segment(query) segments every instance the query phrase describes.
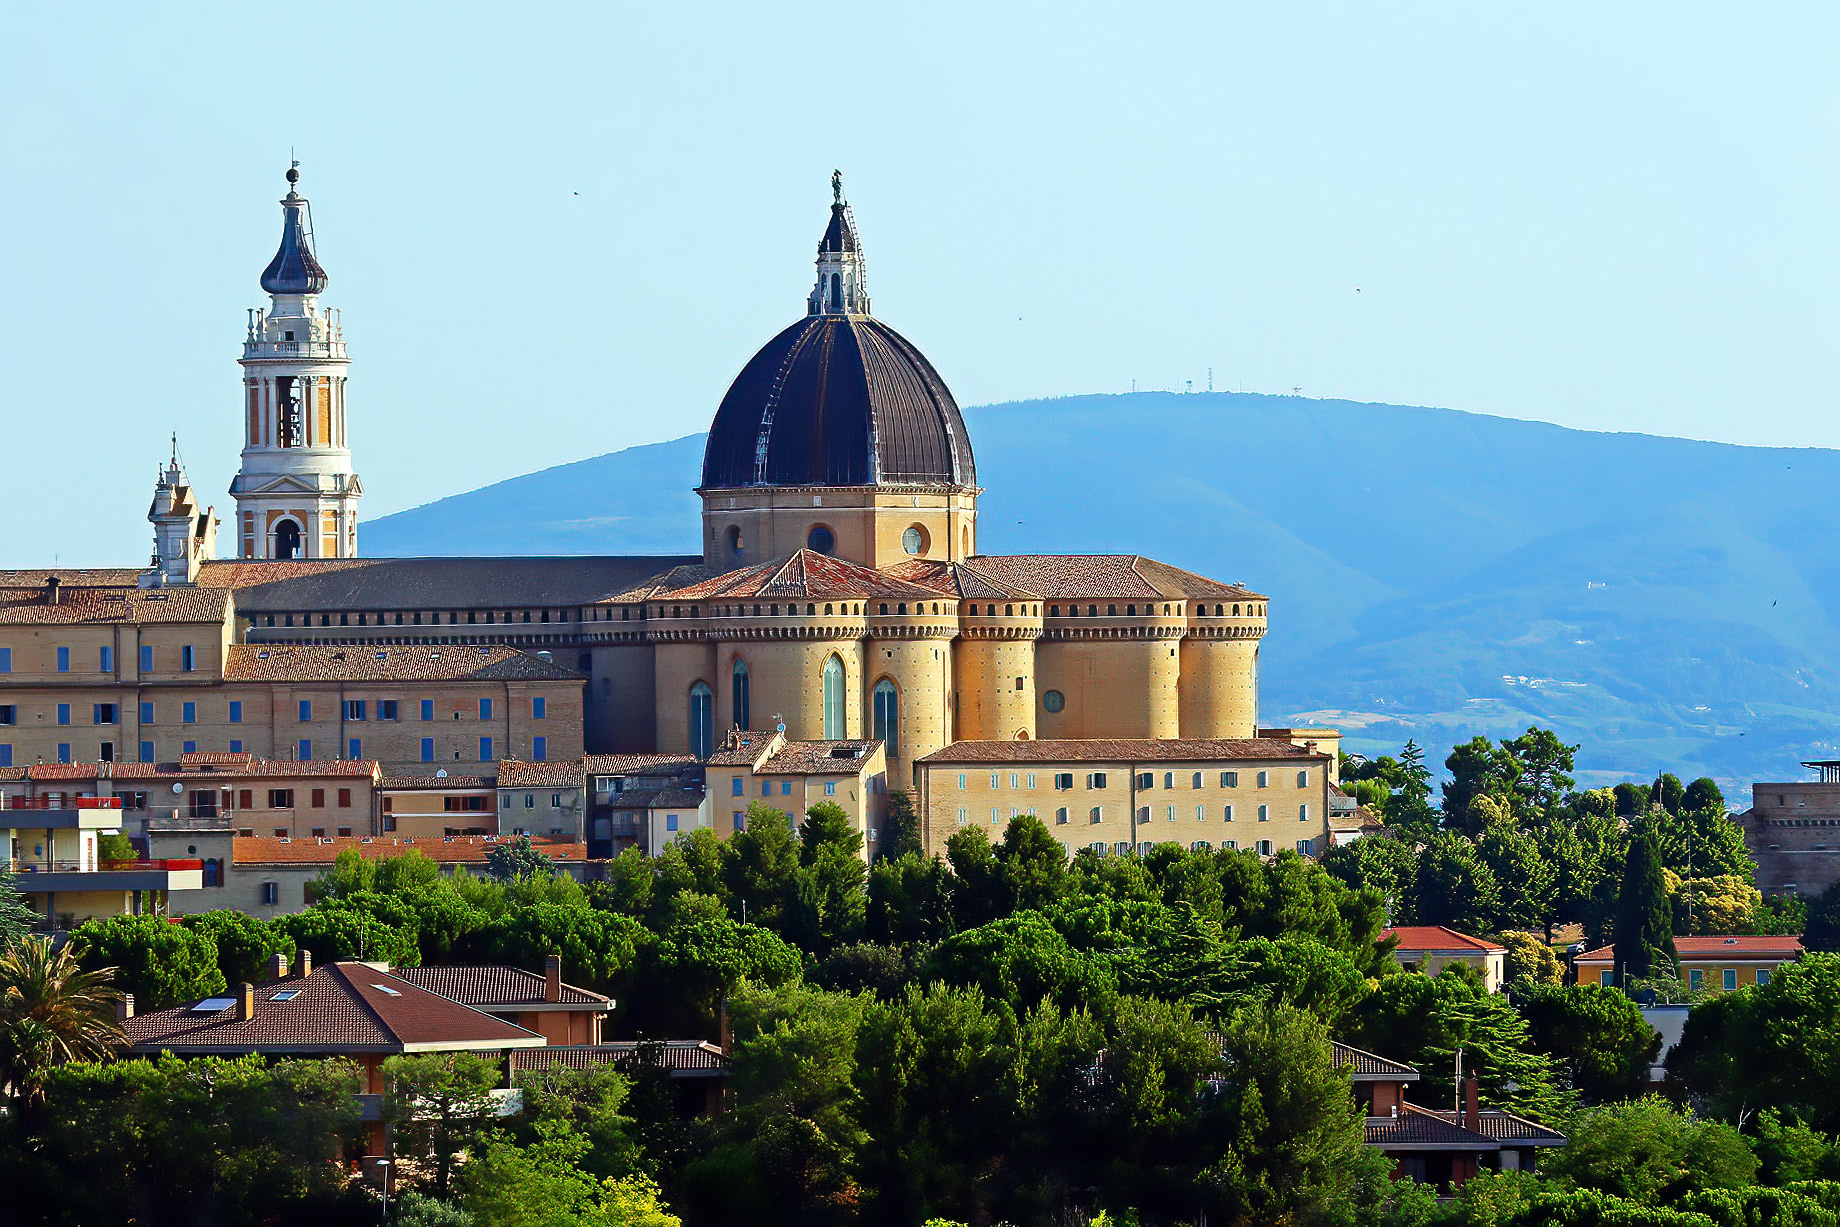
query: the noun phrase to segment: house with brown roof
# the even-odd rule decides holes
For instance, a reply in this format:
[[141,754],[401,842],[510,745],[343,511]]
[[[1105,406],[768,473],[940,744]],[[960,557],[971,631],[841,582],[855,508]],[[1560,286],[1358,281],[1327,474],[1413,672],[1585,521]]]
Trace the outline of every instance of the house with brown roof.
[[[811,808],[823,801],[842,808],[863,840],[863,856],[872,859],[887,789],[887,759],[881,742],[854,740],[792,741],[779,731],[760,733],[735,730],[704,763],[703,815],[712,815],[715,832],[723,839],[744,828],[749,804],[759,803],[784,813],[796,829]],[[654,820],[662,813],[665,823],[650,830],[649,845],[655,851],[687,831],[671,824],[672,797],[652,801]]]
[[1395,926],[1382,931],[1379,942],[1395,941],[1394,955],[1404,969],[1435,976],[1447,965],[1454,963],[1470,966],[1477,971],[1487,992],[1499,992],[1505,983],[1505,948],[1492,942],[1470,936],[1442,926]]
[[1365,1141],[1394,1160],[1394,1175],[1451,1192],[1482,1170],[1533,1171],[1539,1150],[1565,1145],[1565,1135],[1528,1119],[1499,1109],[1482,1109],[1479,1104],[1479,1082],[1473,1075],[1463,1083],[1463,1106],[1449,1110],[1432,1109],[1408,1101],[1408,1087],[1421,1079],[1416,1067],[1339,1043],[1332,1043],[1334,1063],[1348,1071],[1357,1102],[1363,1110]]
[[395,976],[543,1036],[549,1045],[595,1045],[600,1042],[601,1025],[615,1004],[609,997],[562,982],[560,956],[548,955],[543,974],[503,965],[473,966],[424,966],[395,968]]
[[[1678,936],[1673,939],[1679,962],[1679,979],[1690,992],[1726,992],[1749,986],[1767,984],[1778,968],[1800,957],[1804,950],[1800,938],[1792,935],[1706,935],[1698,936]],[[1579,982],[1615,986],[1615,947],[1608,945],[1578,954],[1573,961]]]
[[723,1110],[723,1097],[732,1076],[732,1061],[720,1046],[700,1040],[669,1040],[665,1041],[621,1041],[590,1045],[552,1046],[515,1052],[510,1055],[511,1080],[515,1083],[523,1076],[556,1068],[583,1070],[609,1065],[634,1078],[661,1075],[677,1092],[677,1107],[682,1116],[714,1116]]
[[383,777],[379,784],[380,802],[379,833],[411,838],[498,835],[497,793],[494,776],[468,775],[439,769],[426,774]]
[[387,1058],[400,1054],[465,1051],[503,1052],[544,1046],[545,1037],[506,1020],[451,999],[382,968],[362,962],[338,962],[314,968],[303,951],[294,973],[259,985],[243,984],[226,994],[144,1014],[133,1013],[130,998],[124,1020],[125,1051],[133,1055],[309,1057],[344,1057],[360,1065],[366,1114],[368,1154],[384,1154],[384,1127],[376,1112],[385,1088],[382,1067]]
[[922,757],[915,765],[916,799],[925,850],[940,853],[951,834],[967,825],[982,825],[997,839],[1010,820],[1025,813],[1039,818],[1070,852],[1088,849],[1103,855],[1147,852],[1158,843],[1176,843],[1192,849],[1236,849],[1270,857],[1288,849],[1312,857],[1326,845],[1332,755],[1272,737],[1237,739],[1121,739],[961,741]]

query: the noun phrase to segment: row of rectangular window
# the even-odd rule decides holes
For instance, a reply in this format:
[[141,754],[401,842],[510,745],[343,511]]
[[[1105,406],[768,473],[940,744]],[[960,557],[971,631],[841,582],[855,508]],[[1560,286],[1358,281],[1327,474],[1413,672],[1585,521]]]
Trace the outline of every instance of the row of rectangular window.
[[[93,704],[92,717],[95,725],[112,725],[119,722],[119,707],[111,703]],[[371,709],[367,700],[345,700],[344,717],[347,722],[366,721]],[[398,721],[399,702],[395,700],[377,700],[375,706],[376,720],[386,722]],[[139,706],[140,724],[147,725],[156,724],[157,708],[153,701],[142,701]],[[197,702],[186,701],[181,703],[181,723],[197,724]],[[17,705],[0,705],[0,726],[17,724]],[[228,702],[228,723],[243,723],[243,703],[239,699]],[[72,704],[60,703],[57,707],[57,724],[66,726],[72,724]],[[312,722],[313,700],[299,700],[297,709],[300,722]],[[542,697],[532,697],[532,719],[546,719],[546,700]],[[492,699],[482,697],[479,701],[479,719],[491,719]],[[434,700],[422,700],[422,720],[433,720]]]
[[[494,761],[494,738],[482,736],[479,740],[479,761],[486,762]],[[539,736],[532,739],[532,761],[547,761],[547,738]],[[139,762],[155,763],[155,743],[149,739],[139,742]],[[115,743],[102,741],[99,745],[96,761],[115,762]],[[361,738],[348,739],[346,759],[356,761],[364,758]],[[436,762],[434,738],[425,738],[421,740],[421,762]],[[313,742],[309,738],[297,742],[297,758],[301,761],[313,761]],[[67,764],[74,761],[72,743],[59,743],[56,750],[57,762]],[[0,767],[14,766],[14,747],[9,743],[0,743]],[[228,742],[229,753],[244,753],[244,744],[239,738]],[[181,753],[196,753],[198,748],[196,740],[184,740]],[[834,784],[827,785],[827,794],[834,794]]]
[[[112,674],[115,670],[114,649],[112,645],[100,645],[98,651],[98,672]],[[56,650],[56,671],[60,673],[72,673],[72,648],[60,645]],[[196,653],[194,645],[183,645],[180,650],[182,671],[196,671]],[[141,672],[151,672],[154,667],[154,648],[149,645],[142,645],[139,658]],[[0,648],[0,674],[12,673],[12,648]]]
[[[1008,787],[1034,789],[1038,786],[1036,773],[1009,772]],[[1054,774],[1053,787],[1056,791],[1071,791],[1074,787],[1075,773],[1063,772]],[[1092,772],[1085,775],[1085,786],[1089,789],[1105,789],[1108,783],[1108,772]],[[1237,788],[1239,784],[1239,771],[1221,771],[1218,776],[1220,788]],[[1141,790],[1155,788],[1155,774],[1151,772],[1137,774],[1135,786]],[[990,789],[1003,788],[1004,772],[991,772],[988,777]],[[1204,787],[1205,772],[1192,772],[1189,786],[1196,790]],[[1261,770],[1255,773],[1256,788],[1269,787],[1269,771]],[[1176,772],[1165,772],[1163,786],[1166,790],[1175,788]],[[1296,772],[1297,787],[1308,787],[1308,770]],[[968,786],[968,772],[958,774],[958,789],[965,790]]]
[[[1690,991],[1704,991],[1704,969],[1688,969],[1688,986]],[[1722,970],[1722,986],[1725,991],[1734,991],[1738,988],[1737,969],[1727,968]],[[1754,983],[1760,987],[1770,984],[1771,974],[1770,969],[1756,968],[1754,974]],[[1600,973],[1600,987],[1614,987],[1614,971],[1603,969]]]
[[[1096,806],[1089,809],[1088,820],[1091,825],[1105,821],[1105,806]],[[1067,825],[1070,821],[1070,811],[1066,806],[1055,810],[1055,825]],[[1257,808],[1257,822],[1270,822],[1270,806],[1260,804]],[[1138,812],[1139,822],[1153,821],[1151,807],[1141,807]],[[1195,806],[1195,821],[1208,821],[1208,814],[1206,806]],[[1235,821],[1234,806],[1223,806],[1223,821],[1230,823]],[[1298,821],[1309,822],[1309,804],[1299,805]],[[1171,822],[1178,821],[1176,806],[1166,806],[1165,820]],[[962,824],[968,821],[968,809],[961,806],[958,810],[958,821]],[[992,807],[990,822],[997,823],[1000,819],[1000,807]],[[1019,809],[1011,806],[1007,816],[1012,819],[1018,816]],[[1023,811],[1032,816],[1036,813],[1034,806]]]

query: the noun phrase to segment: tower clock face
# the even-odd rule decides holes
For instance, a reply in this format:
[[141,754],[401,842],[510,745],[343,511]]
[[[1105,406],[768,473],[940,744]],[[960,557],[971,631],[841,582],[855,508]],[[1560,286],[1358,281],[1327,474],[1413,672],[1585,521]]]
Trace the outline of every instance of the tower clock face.
[[1049,712],[1057,713],[1063,710],[1065,705],[1064,695],[1059,690],[1046,690],[1042,696],[1043,707]]

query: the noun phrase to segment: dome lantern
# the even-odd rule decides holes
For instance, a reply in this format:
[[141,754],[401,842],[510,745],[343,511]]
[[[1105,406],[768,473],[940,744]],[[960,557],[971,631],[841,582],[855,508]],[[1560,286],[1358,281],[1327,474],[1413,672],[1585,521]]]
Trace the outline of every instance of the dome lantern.
[[834,170],[831,179],[833,198],[830,221],[818,246],[816,283],[808,299],[808,315],[833,314],[868,315],[872,313],[866,285],[866,266],[853,213],[842,192],[841,170]]
[[264,291],[277,295],[316,295],[324,291],[329,279],[313,253],[311,217],[308,200],[297,192],[299,162],[293,161],[286,173],[288,192],[280,202],[284,211],[283,231],[277,252],[261,275],[260,284]]

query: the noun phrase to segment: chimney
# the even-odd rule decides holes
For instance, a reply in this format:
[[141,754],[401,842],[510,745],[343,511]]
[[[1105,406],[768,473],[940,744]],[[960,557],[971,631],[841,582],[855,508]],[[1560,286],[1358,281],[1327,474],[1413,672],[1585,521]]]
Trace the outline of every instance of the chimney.
[[280,952],[276,952],[271,956],[269,970],[269,979],[274,980],[281,980],[287,977],[289,966],[289,960],[287,954]]
[[545,980],[544,999],[547,1003],[559,1003],[561,999],[561,959],[559,954],[552,953],[546,956],[544,971]]
[[1473,1071],[1465,1081],[1463,1089],[1465,1105],[1462,1122],[1463,1127],[1473,1132],[1480,1132],[1479,1107],[1479,1079]]
[[130,993],[122,993],[116,1004],[116,1017],[118,1022],[124,1022],[134,1017],[134,996]]
[[55,575],[50,575],[45,582],[46,605],[57,605],[61,603],[61,579]]
[[238,1021],[248,1021],[253,1017],[255,997],[253,985],[248,982],[243,982],[240,986],[237,998],[236,1015]]
[[310,975],[312,970],[312,957],[310,951],[303,946],[297,953],[295,976],[303,979]]

